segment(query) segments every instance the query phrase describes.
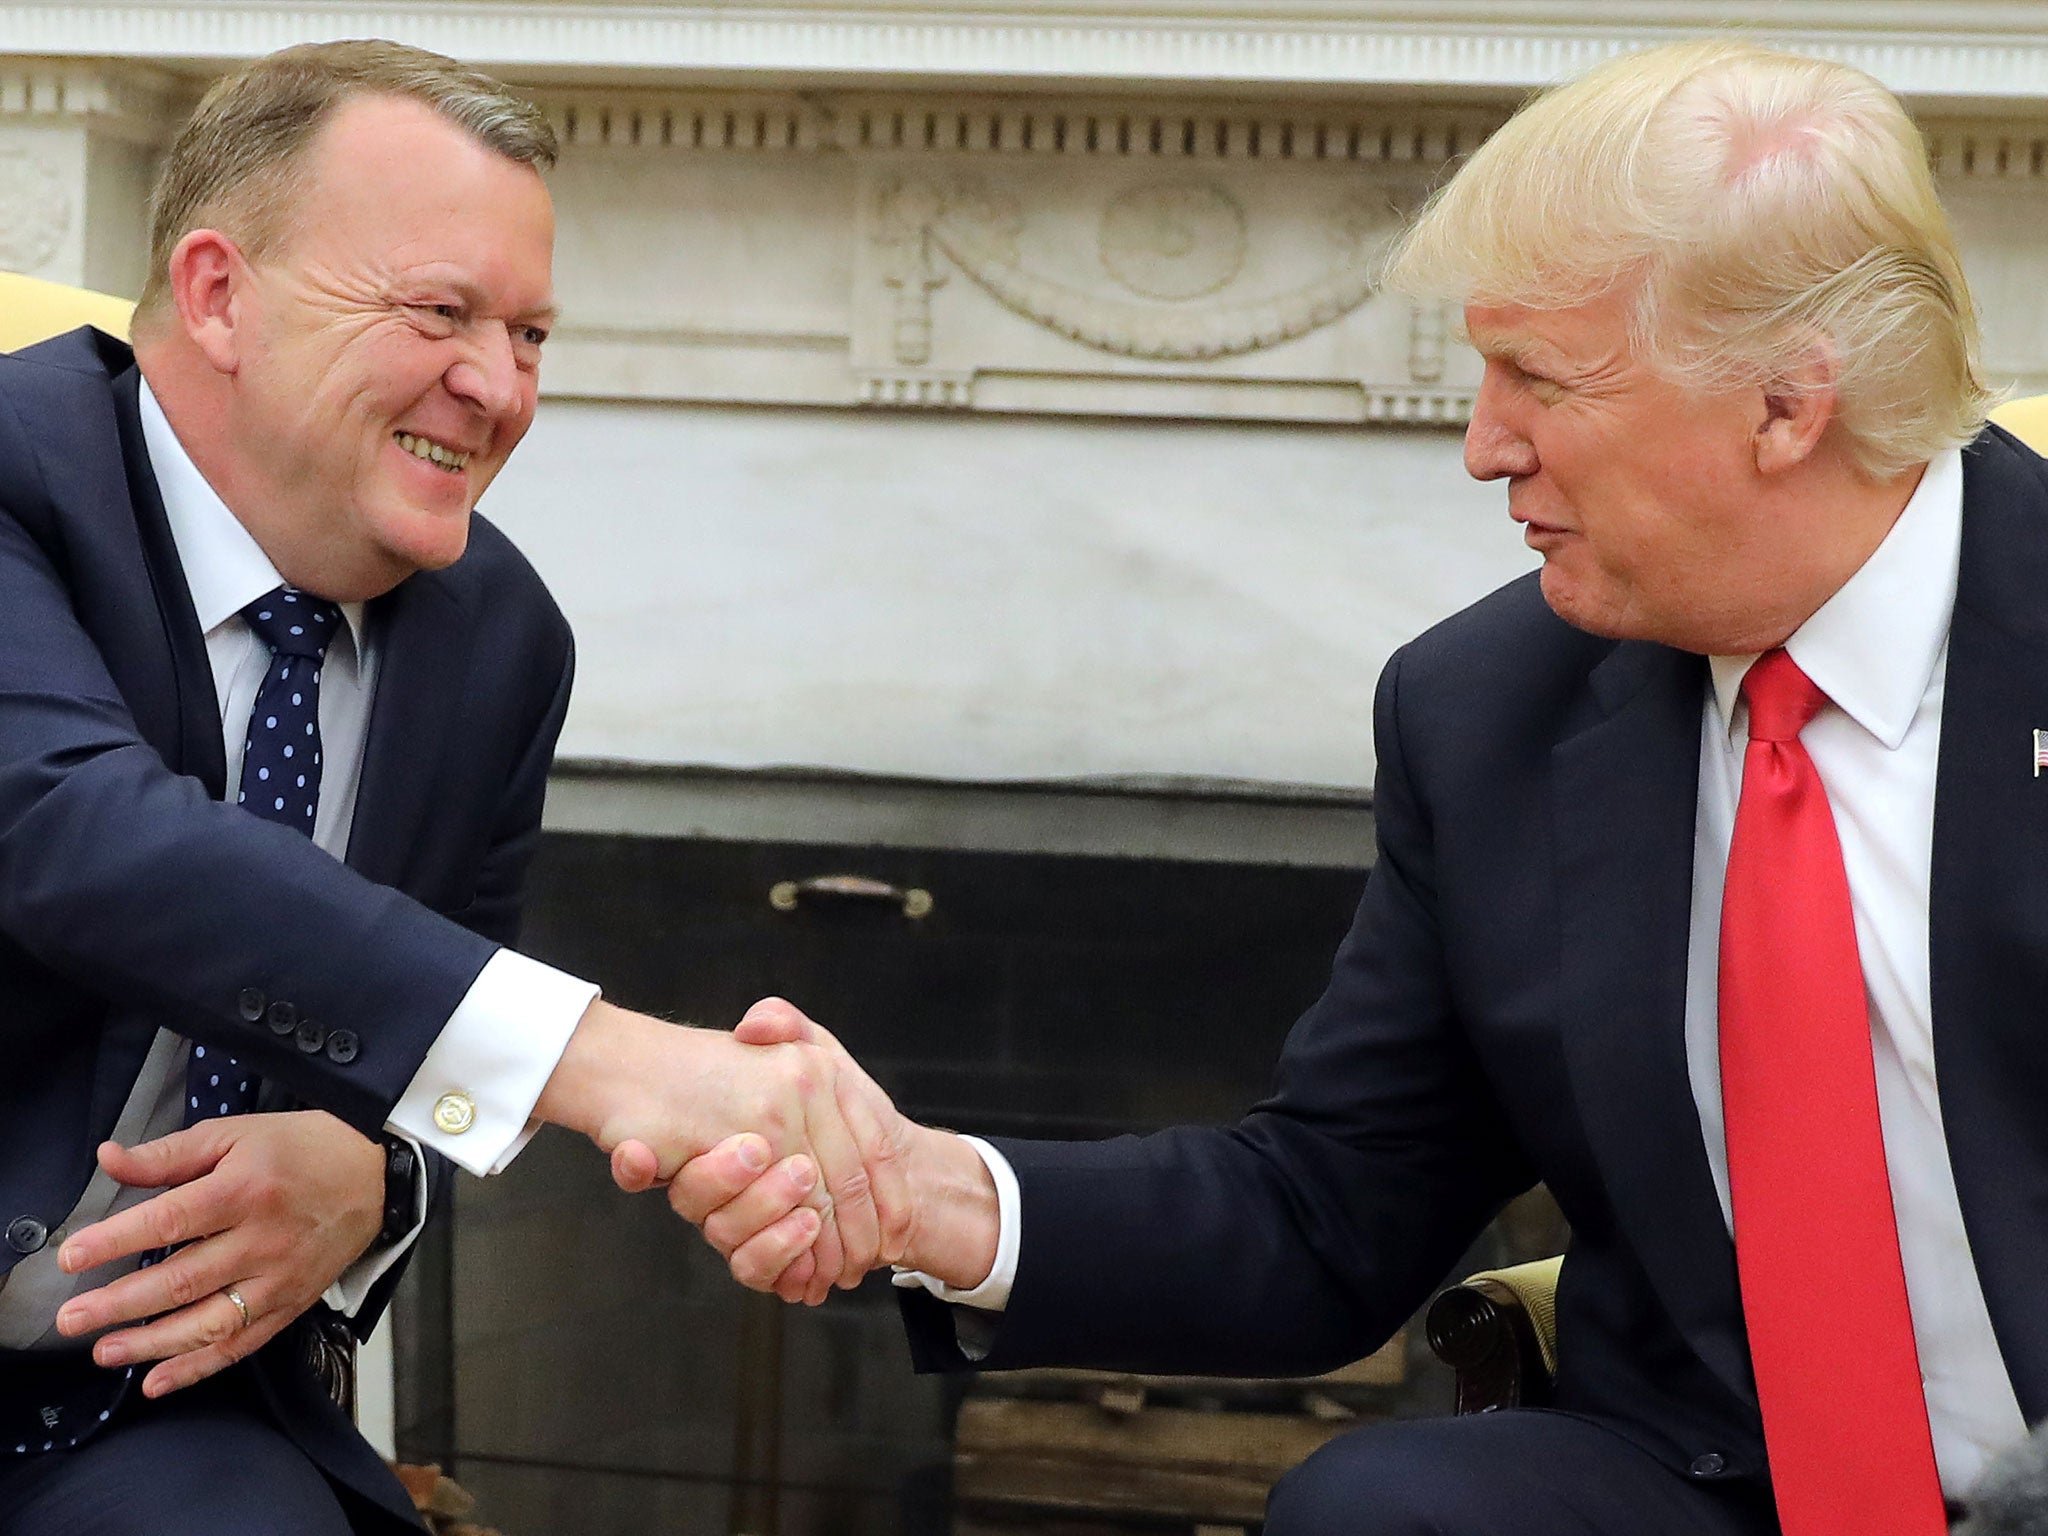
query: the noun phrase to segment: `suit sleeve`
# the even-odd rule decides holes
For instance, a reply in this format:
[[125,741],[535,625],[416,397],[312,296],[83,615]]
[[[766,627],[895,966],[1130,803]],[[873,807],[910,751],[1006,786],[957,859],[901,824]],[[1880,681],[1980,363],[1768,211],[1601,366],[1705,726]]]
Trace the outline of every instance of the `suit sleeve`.
[[[1124,1370],[1228,1374],[1309,1373],[1332,1368],[1378,1347],[1410,1316],[1499,1206],[1534,1180],[1460,1032],[1437,921],[1436,866],[1428,803],[1406,770],[1399,654],[1383,674],[1374,710],[1379,762],[1374,804],[1380,856],[1323,995],[1294,1027],[1283,1051],[1272,1096],[1232,1128],[1187,1128],[1096,1143],[998,1142],[1022,1185],[1021,1242],[1016,1282],[982,1368],[1064,1364]],[[923,1368],[963,1368],[949,1308],[919,1290],[902,1293],[915,1355]]]
[[[0,486],[0,935],[34,960],[112,1003],[131,1005],[195,1040],[232,1051],[296,1094],[374,1135],[445,1021],[497,944],[351,871],[296,833],[212,801],[197,780],[174,774],[140,735],[95,645],[76,620],[54,552],[32,537],[24,520],[42,489],[32,469]],[[272,1000],[289,1001],[297,1016],[354,1033],[358,1052],[345,1064],[303,1049],[266,1014]],[[0,445],[16,469],[36,461],[13,419],[0,413]]]

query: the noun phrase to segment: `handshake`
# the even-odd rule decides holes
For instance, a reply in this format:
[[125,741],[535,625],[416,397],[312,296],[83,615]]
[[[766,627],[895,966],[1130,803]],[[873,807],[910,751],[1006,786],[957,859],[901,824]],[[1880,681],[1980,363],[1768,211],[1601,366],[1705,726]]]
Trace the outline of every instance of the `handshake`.
[[814,1305],[881,1265],[905,1265],[963,1290],[981,1284],[993,1267],[1000,1230],[995,1185],[979,1155],[959,1136],[907,1120],[830,1033],[778,998],[757,1002],[731,1034],[672,1026],[598,1001],[583,1018],[536,1109],[537,1117],[584,1133],[610,1156],[613,1180],[629,1193],[665,1186],[671,1208],[698,1227],[744,1286]]

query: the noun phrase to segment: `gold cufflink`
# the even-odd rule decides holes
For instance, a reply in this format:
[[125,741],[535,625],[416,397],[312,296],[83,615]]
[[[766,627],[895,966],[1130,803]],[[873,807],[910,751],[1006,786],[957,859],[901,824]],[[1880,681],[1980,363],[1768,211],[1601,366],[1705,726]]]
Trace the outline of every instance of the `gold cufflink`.
[[465,1093],[449,1092],[441,1095],[434,1106],[433,1115],[436,1126],[447,1134],[460,1134],[469,1129],[475,1120],[476,1110],[474,1103]]

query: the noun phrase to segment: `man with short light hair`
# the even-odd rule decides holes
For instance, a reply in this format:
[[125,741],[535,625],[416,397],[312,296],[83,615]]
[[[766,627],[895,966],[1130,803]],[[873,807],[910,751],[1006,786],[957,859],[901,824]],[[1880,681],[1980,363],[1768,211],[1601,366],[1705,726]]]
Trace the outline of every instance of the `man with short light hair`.
[[[1412,1314],[1500,1205],[1541,1179],[1574,1228],[1560,1288],[1556,1408],[1365,1428],[1338,1438],[1276,1487],[1266,1531],[1354,1536],[1937,1536],[1989,1457],[2048,1411],[2048,1333],[2038,1295],[2048,1264],[2048,780],[2048,465],[1985,421],[1974,312],[1917,132],[1892,96],[1855,70],[1724,40],[1633,54],[1538,98],[1481,148],[1423,213],[1390,270],[1401,292],[1459,303],[1485,368],[1464,447],[1470,474],[1507,482],[1508,508],[1543,567],[1428,632],[1391,658],[1376,700],[1378,861],[1326,992],[1289,1036],[1272,1096],[1237,1125],[1092,1144],[966,1141],[896,1126],[926,1200],[910,1222],[908,1314],[921,1363],[1260,1374],[1325,1370],[1376,1347]],[[791,1289],[815,1267],[787,1195],[717,1151],[686,1166],[670,1195],[754,1283]],[[750,1039],[830,1039],[791,1009],[742,1027]]]
[[213,87],[170,149],[154,209],[152,268],[128,348],[86,329],[0,359],[0,1024],[10,1056],[0,1087],[0,1521],[12,1536],[309,1536],[419,1528],[404,1493],[324,1389],[327,1331],[291,1327],[321,1297],[360,1334],[376,1319],[424,1213],[418,1151],[486,1175],[510,1162],[540,1120],[579,1130],[608,1152],[629,1136],[647,1145],[656,1177],[730,1133],[823,1170],[811,1224],[862,1268],[886,1248],[826,1053],[801,1044],[764,1052],[609,1006],[593,987],[510,950],[571,679],[570,632],[533,570],[473,509],[533,420],[541,350],[552,319],[552,133],[538,109],[453,61],[394,44],[356,41],[294,48],[239,69]]

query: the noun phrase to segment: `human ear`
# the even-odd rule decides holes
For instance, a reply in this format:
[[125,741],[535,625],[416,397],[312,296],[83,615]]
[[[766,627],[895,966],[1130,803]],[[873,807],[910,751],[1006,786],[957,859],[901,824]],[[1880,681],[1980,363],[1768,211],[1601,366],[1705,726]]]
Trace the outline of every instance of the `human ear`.
[[1754,446],[1756,466],[1761,474],[1774,475],[1796,468],[1813,457],[1829,424],[1838,416],[1837,370],[1831,349],[1816,346],[1798,366],[1786,370],[1762,386]]
[[217,230],[201,229],[188,232],[175,246],[168,263],[169,293],[182,329],[218,373],[233,374],[238,370],[242,339],[238,332],[243,318],[240,301],[249,268],[234,241]]

